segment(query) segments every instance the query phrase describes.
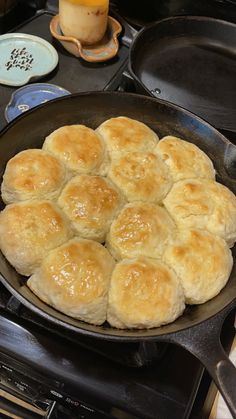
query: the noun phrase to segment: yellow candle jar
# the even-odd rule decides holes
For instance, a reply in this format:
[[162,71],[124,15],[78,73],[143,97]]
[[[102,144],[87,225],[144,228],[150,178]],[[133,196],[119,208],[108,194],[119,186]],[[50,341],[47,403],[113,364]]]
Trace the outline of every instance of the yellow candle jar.
[[102,39],[106,31],[108,14],[109,0],[59,0],[59,12],[60,28],[65,36],[72,36],[80,40],[82,44],[94,44]]

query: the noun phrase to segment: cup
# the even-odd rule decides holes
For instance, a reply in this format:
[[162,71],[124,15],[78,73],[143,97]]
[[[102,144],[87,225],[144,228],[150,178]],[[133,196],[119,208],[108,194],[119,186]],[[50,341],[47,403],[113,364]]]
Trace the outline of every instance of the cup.
[[102,39],[106,31],[107,25],[109,4],[109,0],[59,0],[59,17],[61,32],[66,36],[71,36],[79,39],[82,44],[89,45],[95,44]]

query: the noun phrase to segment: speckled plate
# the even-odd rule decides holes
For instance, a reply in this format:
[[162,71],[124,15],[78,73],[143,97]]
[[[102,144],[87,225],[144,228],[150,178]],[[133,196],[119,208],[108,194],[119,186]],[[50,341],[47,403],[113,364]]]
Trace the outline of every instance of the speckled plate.
[[52,71],[56,66],[58,62],[58,55],[56,50],[50,43],[39,37],[31,35],[19,33],[8,33],[0,36],[0,83],[2,84],[14,86],[21,86],[35,79],[45,75]]
[[5,112],[5,117],[8,123],[24,112],[41,104],[53,99],[70,94],[70,92],[61,87],[52,84],[44,83],[34,83],[36,84],[31,84],[18,89],[12,94],[10,101],[6,107]]
[[77,57],[80,57],[86,61],[91,62],[101,62],[106,61],[112,58],[117,54],[119,47],[118,36],[123,28],[118,21],[112,17],[108,15],[108,23],[106,32],[102,40],[95,44],[91,45],[82,45],[80,41],[76,38],[69,36],[64,36],[60,28],[59,19],[59,15],[55,15],[52,19],[50,23],[50,30],[53,37],[57,39],[63,46],[67,51]]

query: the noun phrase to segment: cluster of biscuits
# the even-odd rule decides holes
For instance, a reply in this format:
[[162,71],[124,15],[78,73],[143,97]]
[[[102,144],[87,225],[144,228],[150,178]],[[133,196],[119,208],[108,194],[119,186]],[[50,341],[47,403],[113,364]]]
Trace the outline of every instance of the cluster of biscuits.
[[1,187],[2,198],[6,205],[0,215],[0,248],[6,258],[20,274],[28,276],[27,285],[43,301],[69,316],[94,324],[100,325],[107,320],[111,326],[119,328],[150,328],[172,322],[183,313],[186,304],[202,304],[217,295],[228,281],[233,263],[230,249],[236,241],[236,197],[227,187],[215,181],[215,170],[209,157],[194,144],[172,136],[166,136],[160,140],[155,132],[141,122],[125,117],[116,117],[105,121],[95,131],[83,125],[70,125],[61,127],[51,133],[44,141],[42,149],[30,149],[19,152],[7,163]]

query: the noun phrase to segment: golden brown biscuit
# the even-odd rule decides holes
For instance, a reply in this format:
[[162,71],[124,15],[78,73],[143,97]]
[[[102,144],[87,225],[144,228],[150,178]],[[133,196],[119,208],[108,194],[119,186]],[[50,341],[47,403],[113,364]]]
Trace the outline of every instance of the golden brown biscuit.
[[204,178],[215,179],[215,171],[212,162],[209,158],[200,148],[193,144],[176,137],[170,136],[166,136],[160,140],[155,150],[167,165],[169,169],[174,181],[190,178]]
[[108,300],[108,311],[107,320],[112,326],[120,328],[150,328],[160,326],[172,322],[181,315],[185,307],[183,290],[179,280],[175,273],[164,263],[154,259],[143,258],[132,260],[124,260],[116,265],[112,275]]
[[105,237],[111,223],[123,204],[124,202],[120,192],[118,190],[108,179],[98,176],[80,175],[71,179],[64,188],[59,198],[58,203],[70,220],[75,230],[81,237],[102,242],[105,240]]
[[105,321],[107,308],[107,296],[111,273],[114,266],[114,262],[108,251],[100,244],[89,240],[77,239],[75,238],[56,249],[52,250],[44,260],[38,270],[29,279],[27,284],[32,291],[43,301],[69,316],[80,319],[86,322],[99,325]]
[[1,186],[2,198],[5,204],[32,199],[53,199],[57,198],[63,186],[67,179],[66,170],[63,164],[54,156],[40,149],[28,149],[17,154],[8,161],[3,177],[3,181]]
[[107,236],[106,245],[114,257],[118,260],[125,258],[134,258],[140,256],[144,256],[156,258],[162,254],[166,245],[175,233],[175,224],[165,209],[157,205],[139,202],[134,202],[134,203],[126,205],[121,211],[118,216],[113,222]]
[[115,118],[111,118],[102,123],[96,130],[103,138],[107,146],[109,153],[115,153],[137,151],[148,151],[153,149],[156,145],[159,139],[156,133],[149,128],[148,126],[141,122],[124,116],[120,116]]
[[152,202],[157,203],[161,201],[167,194],[173,183],[167,167],[155,153],[151,152],[130,152],[115,157],[112,159],[108,174],[110,178],[122,191],[129,202],[136,201]]
[[220,237],[202,230],[192,229],[181,229],[175,242],[167,247],[164,253],[163,260],[167,264],[173,269],[179,278],[183,287],[187,304],[201,304],[216,296],[226,284],[228,280],[233,264],[232,254],[225,241]]
[[48,201],[33,200],[10,204],[0,213],[0,248],[5,257],[18,272],[24,275],[31,275],[40,264],[44,257],[47,255],[48,251],[60,245],[69,239],[72,235],[69,224],[65,216],[55,203]]
[[43,149],[53,154],[64,163],[67,168],[73,175],[83,173],[97,173],[103,161],[105,154],[104,144],[100,136],[96,134],[94,130],[83,125],[67,125],[59,128],[51,133],[45,140],[43,145]]
[[232,246],[236,240],[236,197],[228,188],[221,184],[210,180],[204,179],[199,180],[195,179],[190,179],[177,182],[163,201],[166,208],[175,221],[178,226],[183,227],[205,229],[212,233],[220,236],[227,241],[228,245]]

